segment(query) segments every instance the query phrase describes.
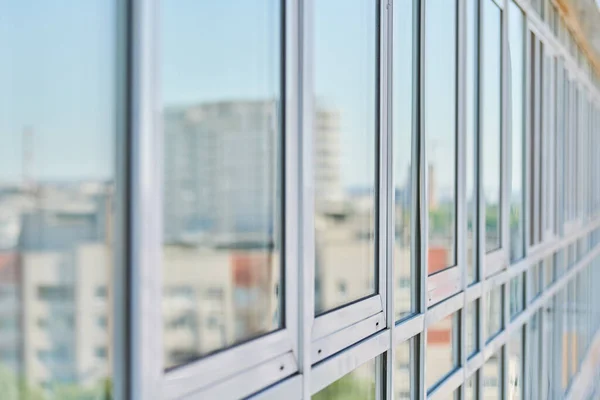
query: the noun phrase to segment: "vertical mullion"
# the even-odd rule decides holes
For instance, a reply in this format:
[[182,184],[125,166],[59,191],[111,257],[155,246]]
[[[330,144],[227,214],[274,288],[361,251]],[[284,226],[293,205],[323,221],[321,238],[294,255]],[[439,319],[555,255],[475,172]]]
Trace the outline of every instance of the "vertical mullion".
[[[502,245],[507,254],[507,260],[510,260],[510,224],[509,222],[510,214],[511,170],[511,154],[512,150],[511,143],[511,125],[509,124],[511,113],[511,66],[509,62],[509,26],[510,21],[509,0],[503,0],[504,5],[501,22],[502,30],[502,40],[501,44],[502,52],[501,62],[502,102],[502,151],[501,156],[503,160],[501,169],[503,178],[501,183],[502,203],[501,211],[502,215],[501,222],[501,229]],[[509,384],[508,380],[509,372],[509,352],[510,336],[507,336],[506,343],[502,349],[502,394],[507,395],[509,388]],[[502,287],[503,294],[502,298],[503,330],[505,330],[510,320],[510,279]]]
[[129,235],[130,224],[128,215],[131,208],[129,204],[130,177],[131,135],[130,125],[131,121],[131,66],[131,48],[133,41],[131,34],[131,1],[117,2],[115,15],[117,19],[116,28],[116,105],[116,124],[117,128],[116,143],[116,172],[116,180],[114,246],[114,257],[115,267],[113,276],[114,286],[114,298],[113,305],[114,321],[112,331],[114,350],[112,358],[113,382],[113,396],[117,399],[125,399],[129,397],[131,392],[131,358],[128,353],[129,343],[132,339],[129,333],[131,315],[129,291],[130,281],[130,266],[128,262],[130,254]]
[[159,109],[159,77],[158,30],[159,5],[157,0],[131,0],[131,96],[129,100],[131,146],[130,211],[129,219],[131,226],[129,241],[130,247],[130,278],[129,283],[131,319],[129,345],[131,361],[131,379],[129,396],[133,399],[143,399],[161,397],[163,376],[162,325],[161,305],[162,293],[161,243],[162,225],[162,133]]
[[[425,64],[425,34],[426,0],[417,0],[418,7],[414,7],[415,19],[418,23],[414,43],[418,49],[418,88],[416,96],[418,107],[413,136],[416,140],[416,151],[418,155],[418,169],[417,173],[418,179],[418,225],[417,229],[418,235],[418,248],[419,256],[416,264],[418,272],[419,286],[420,290],[418,291],[419,311],[425,315],[424,321],[427,321],[427,283],[428,271],[427,267],[428,257],[427,251],[428,243],[428,207],[427,170],[426,145],[423,128],[424,124],[424,92],[425,84],[424,80]],[[426,382],[426,360],[425,345],[427,334],[427,327],[425,326],[417,345],[418,372],[415,381],[417,389],[412,392],[415,399],[424,399],[427,393]]]
[[303,0],[298,2],[299,58],[298,63],[299,73],[298,77],[299,105],[298,133],[299,137],[299,168],[298,172],[300,176],[299,210],[300,216],[299,233],[301,231],[299,259],[299,281],[300,285],[298,293],[300,307],[298,324],[300,328],[299,337],[299,371],[303,376],[303,381],[301,399],[309,400],[311,396],[310,385],[311,369],[311,336],[314,317],[314,254],[315,250],[314,233],[314,202],[313,147],[314,126],[313,121],[314,92],[313,87],[313,33],[313,0]]
[[[384,5],[380,5],[380,12],[382,24],[382,67],[382,89],[381,104],[385,111],[382,116],[382,131],[386,141],[382,149],[382,157],[384,158],[383,169],[386,173],[385,180],[386,217],[383,221],[382,228],[384,240],[384,248],[380,249],[385,254],[386,300],[386,325],[390,331],[390,346],[385,358],[386,366],[383,370],[385,374],[385,399],[393,399],[395,376],[395,356],[396,352],[395,345],[395,287],[394,242],[395,238],[394,231],[395,227],[394,210],[394,167],[393,136],[393,53],[393,0],[383,0]],[[382,375],[379,380],[383,379]]]
[[522,164],[524,172],[522,178],[524,183],[523,187],[525,200],[523,209],[524,215],[524,231],[525,241],[524,250],[525,256],[529,252],[528,250],[533,240],[531,226],[532,218],[531,197],[532,199],[531,180],[531,174],[530,169],[532,164],[531,151],[531,142],[530,138],[532,123],[532,112],[531,101],[533,94],[531,90],[531,73],[533,60],[531,60],[531,35],[530,30],[526,27],[530,24],[525,16],[525,27],[523,28],[524,42],[524,69],[524,97],[523,101],[524,105],[523,113],[525,120],[524,126],[525,130],[521,140],[523,140],[523,160]]
[[[458,32],[457,39],[458,58],[457,67],[457,99],[457,164],[457,213],[456,217],[457,229],[457,264],[460,268],[461,284],[462,291],[466,291],[467,283],[467,235],[468,223],[466,201],[466,161],[469,154],[466,142],[466,112],[467,104],[466,87],[467,36],[466,32],[469,21],[466,20],[467,12],[467,0],[458,0],[457,25]],[[459,327],[458,366],[466,366],[466,347],[466,296],[463,296],[463,304],[460,312]],[[465,390],[459,390],[459,400],[464,400]],[[463,371],[463,388],[465,380]]]
[[291,0],[282,0],[285,5],[283,9],[283,19],[284,45],[282,57],[286,60],[282,73],[282,83],[284,87],[285,99],[284,166],[284,219],[284,255],[285,259],[284,268],[284,285],[285,327],[289,332],[292,339],[292,348],[302,372],[301,355],[300,330],[302,325],[301,314],[303,307],[299,291],[302,275],[299,268],[300,250],[299,241],[301,237],[298,227],[303,225],[299,218],[300,212],[300,180],[299,171],[301,170],[299,162],[301,155],[298,150],[300,146],[299,131],[300,103],[298,98],[300,69],[299,15],[298,3]]
[[388,201],[389,187],[388,174],[390,167],[388,153],[389,147],[388,116],[387,99],[388,87],[387,75],[388,71],[386,63],[388,58],[387,49],[387,42],[388,38],[387,31],[388,26],[387,15],[387,0],[376,0],[375,3],[377,8],[376,15],[377,20],[378,50],[377,64],[378,74],[377,86],[378,98],[377,102],[378,106],[376,117],[378,118],[377,129],[378,144],[376,158],[378,162],[376,179],[377,183],[377,216],[378,220],[377,227],[377,267],[378,291],[381,296],[383,313],[387,316],[388,298],[387,282],[388,264],[387,250],[388,246],[387,228],[389,212],[388,207]]

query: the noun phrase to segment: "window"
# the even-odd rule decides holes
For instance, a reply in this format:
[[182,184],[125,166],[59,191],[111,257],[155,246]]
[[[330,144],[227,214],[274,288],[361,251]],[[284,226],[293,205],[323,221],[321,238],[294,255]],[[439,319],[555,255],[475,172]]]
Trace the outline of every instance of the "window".
[[[281,32],[282,24],[279,0],[242,4],[231,2],[178,2],[166,1],[161,3],[162,68],[162,109],[164,133],[163,166],[163,271],[164,280],[163,317],[166,322],[178,318],[179,314],[194,310],[200,317],[189,320],[194,324],[187,341],[178,340],[178,331],[166,331],[163,340],[166,367],[172,367],[282,327],[281,299],[275,293],[274,286],[281,285],[282,179],[282,121],[283,117]],[[224,324],[219,335],[213,334],[213,323],[211,318],[216,318]],[[206,299],[189,296],[193,292],[206,293]]]
[[426,345],[425,352],[427,368],[426,373],[426,386],[429,390],[433,387],[445,376],[454,370],[458,363],[458,314],[456,313],[447,317],[433,325],[428,327],[426,339]]
[[395,276],[408,284],[399,286],[396,291],[395,306],[397,320],[414,310],[413,295],[410,283],[412,278],[416,276],[413,272],[413,261],[416,255],[412,250],[416,244],[414,240],[414,233],[416,226],[413,222],[416,217],[417,210],[415,202],[417,198],[415,179],[418,174],[418,165],[414,162],[412,156],[416,151],[416,143],[413,133],[416,120],[414,116],[415,110],[414,104],[418,87],[416,79],[417,75],[414,69],[416,52],[412,50],[416,28],[413,22],[415,17],[414,8],[415,3],[411,0],[396,3],[393,9],[394,49],[393,72],[393,156],[394,180],[394,201],[393,205],[394,225],[394,260]]
[[541,391],[541,352],[543,351],[542,344],[542,338],[540,328],[540,323],[541,315],[539,311],[532,318],[527,326],[529,339],[528,339],[526,364],[529,371],[528,383],[527,385],[529,393],[528,398],[541,398]]
[[482,142],[481,149],[481,180],[485,209],[485,251],[489,252],[499,249],[501,245],[501,191],[502,129],[501,119],[502,107],[501,69],[502,65],[502,33],[501,26],[502,16],[501,11],[493,0],[484,0],[481,4],[482,9],[481,13],[480,40],[481,73],[480,78],[480,135]]
[[502,384],[501,384],[503,376],[502,369],[502,351],[500,350],[487,359],[483,367],[483,398],[492,400],[493,399],[502,399]]
[[479,304],[477,300],[466,305],[466,346],[467,358],[475,353],[479,348],[478,338],[479,316]]
[[[337,1],[314,1],[314,35],[319,39],[315,41],[314,58],[315,115],[314,146],[316,150],[314,162],[315,212],[315,284],[318,291],[315,295],[315,311],[317,315],[376,293],[376,224],[378,143],[378,68],[378,8],[375,2],[335,0]],[[348,279],[346,293],[342,296],[330,285],[341,277]],[[320,159],[319,149],[328,149],[333,156]]]
[[427,272],[431,274],[456,265],[456,139],[456,102],[457,24],[457,2],[453,0],[428,0],[425,8],[424,91],[424,134],[427,160],[428,212],[428,225],[429,235]]
[[73,288],[70,286],[66,286],[62,285],[58,286],[49,286],[45,285],[38,287],[38,300],[49,302],[61,302],[68,301],[73,299]]
[[107,295],[107,290],[106,286],[98,286],[95,291],[95,295],[97,299],[106,299]]
[[518,260],[524,256],[525,236],[524,220],[525,216],[524,164],[525,122],[524,114],[525,54],[525,37],[524,16],[522,10],[511,0],[508,7],[509,16],[509,56],[511,79],[511,127],[511,179],[510,202],[510,250],[511,260]]
[[373,360],[362,365],[355,370],[336,381],[312,396],[312,400],[334,400],[357,399],[374,400],[378,397],[376,393],[376,361]]
[[95,356],[100,359],[106,359],[107,357],[107,351],[106,347],[105,347],[99,346],[101,347],[96,347],[95,352]]
[[508,398],[517,400],[524,397],[523,389],[524,387],[523,382],[524,378],[523,369],[523,331],[521,330],[513,334],[510,340],[508,348]]
[[485,299],[486,303],[486,313],[485,340],[488,341],[502,329],[503,325],[503,286],[498,286],[487,292]]
[[467,235],[467,277],[469,284],[477,280],[477,248],[476,243],[478,236],[478,207],[479,197],[475,183],[478,179],[479,168],[474,167],[479,164],[478,159],[479,138],[478,132],[478,74],[479,70],[478,49],[478,32],[479,0],[468,0],[466,4],[466,30],[467,34],[466,51],[466,63],[465,67],[466,73],[466,144],[467,148],[466,161],[466,167]]
[[413,360],[415,356],[413,349],[414,344],[412,338],[396,347],[396,361],[397,369],[395,372],[394,383],[395,399],[400,400],[407,400],[411,399],[411,384],[415,371],[413,367]]
[[525,284],[524,286],[525,279],[524,274],[519,274],[519,275],[511,279],[510,284],[510,317],[513,318],[517,316],[523,310],[525,302],[524,300],[525,296]]

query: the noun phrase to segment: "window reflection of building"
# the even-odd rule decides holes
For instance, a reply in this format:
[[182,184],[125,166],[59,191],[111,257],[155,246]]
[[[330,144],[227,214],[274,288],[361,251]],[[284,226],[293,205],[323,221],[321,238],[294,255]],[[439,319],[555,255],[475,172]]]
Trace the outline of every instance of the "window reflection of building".
[[[25,384],[28,389],[52,392],[58,388],[67,386],[81,390],[100,388],[100,383],[110,375],[110,319],[112,307],[111,289],[112,259],[110,230],[112,213],[112,186],[106,183],[81,182],[66,184],[41,183],[34,188],[7,187],[0,191],[0,208],[11,218],[3,218],[0,224],[0,241],[3,245],[0,258],[0,308],[2,315],[0,328],[0,361],[2,367],[9,369],[15,378],[9,385]],[[104,326],[97,324],[98,317],[107,320]],[[99,287],[104,296],[97,296]]]
[[279,296],[280,267],[278,235],[278,210],[280,197],[278,111],[276,102],[268,100],[249,100],[245,101],[225,101],[168,107],[165,112],[164,213],[164,248],[163,263],[165,267],[163,312],[165,324],[164,343],[166,366],[174,366],[262,334],[278,327],[280,323]]

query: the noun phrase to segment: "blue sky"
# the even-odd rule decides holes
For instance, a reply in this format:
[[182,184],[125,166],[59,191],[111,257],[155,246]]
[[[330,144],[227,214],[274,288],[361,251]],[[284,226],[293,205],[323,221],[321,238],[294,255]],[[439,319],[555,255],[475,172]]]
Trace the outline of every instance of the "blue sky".
[[28,0],[1,0],[0,5],[0,50],[3,58],[0,66],[0,182],[15,182],[21,178],[22,132],[28,126],[34,130],[34,155],[33,175],[39,179],[51,179],[106,178],[112,174],[114,145],[113,75],[114,71],[113,32],[113,10],[110,1],[94,0],[77,1],[71,0],[40,1]]
[[[0,48],[6,57],[0,65],[0,180],[5,182],[21,179],[21,134],[28,125],[34,130],[34,176],[39,179],[67,179],[106,178],[114,173],[114,11],[113,2],[105,0],[57,0],[50,2],[0,0]],[[236,99],[275,98],[279,92],[279,5],[273,0],[239,1],[163,0],[162,5],[161,36],[162,61],[161,65],[162,95],[165,104],[191,104],[210,101]],[[317,104],[338,109],[342,115],[342,178],[345,186],[361,186],[372,182],[374,112],[375,28],[375,8],[370,1],[327,0],[315,2],[315,95]],[[445,91],[452,89],[448,74],[440,73],[433,76],[427,86],[435,88],[429,102],[433,113],[427,117],[429,138],[436,143],[432,159],[439,163],[437,178],[440,185],[453,180],[453,169],[447,167],[449,153],[443,149],[451,144],[447,122],[453,120]],[[396,79],[395,104],[398,130],[408,127],[409,79]],[[431,8],[432,37],[443,37],[447,19],[446,0],[429,0],[437,6]],[[427,44],[440,61],[449,58],[455,50],[444,40],[428,40]],[[403,158],[409,155],[410,139],[402,132],[396,135],[397,154]],[[408,161],[397,160],[398,173],[405,175]],[[409,33],[408,25],[396,26],[399,32]],[[409,72],[399,66],[398,73]],[[395,59],[397,64],[401,53],[397,52]],[[434,64],[435,70],[444,71]]]

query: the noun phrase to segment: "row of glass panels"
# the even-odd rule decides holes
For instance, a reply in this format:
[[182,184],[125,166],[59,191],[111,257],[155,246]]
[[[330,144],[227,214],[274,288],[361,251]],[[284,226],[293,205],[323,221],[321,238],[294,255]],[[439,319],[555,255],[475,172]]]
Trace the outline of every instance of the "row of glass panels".
[[[0,375],[14,394],[63,398],[67,392],[76,397],[111,392],[114,314],[116,269],[115,236],[123,222],[116,219],[117,198],[123,194],[115,183],[126,179],[127,169],[117,168],[124,139],[115,135],[120,92],[117,83],[117,18],[116,2],[67,2],[57,5],[1,4],[0,47],[6,59],[0,64],[0,333]],[[289,101],[286,5],[279,1],[265,0],[258,3],[216,2],[160,2],[161,27],[162,193],[149,195],[162,197],[163,335],[164,369],[174,368],[285,327],[285,248],[286,200],[284,192],[286,112]],[[316,317],[381,292],[378,239],[383,229],[378,222],[382,150],[380,112],[381,6],[378,1],[314,1],[313,92],[311,179],[314,196],[314,260],[314,312]],[[393,194],[395,321],[422,310],[417,295],[418,279],[458,265],[458,188],[459,143],[458,60],[458,2],[429,0],[422,11],[411,1],[396,1],[393,10],[392,148]],[[527,49],[542,48],[535,38],[528,39],[524,15],[512,1],[508,3],[512,106],[510,158],[504,158],[502,91],[502,23],[504,10],[492,0],[467,2],[465,130],[468,251],[467,266],[470,282],[478,281],[477,244],[482,223],[484,253],[510,248],[512,260],[523,257],[527,246],[525,223],[526,182],[535,181],[524,173],[546,169],[526,166],[527,132],[528,99],[535,98],[522,83],[544,75],[536,69],[527,81]],[[510,160],[510,221],[502,222],[503,159]],[[566,192],[589,198],[588,187],[583,182]],[[417,265],[417,254],[426,244],[427,265]],[[598,210],[597,177],[590,176],[597,198],[588,216]],[[425,220],[416,217],[420,201],[428,207]],[[457,315],[441,322],[441,333],[458,320]],[[426,200],[418,195],[419,182],[426,182]],[[570,160],[581,159],[581,144],[572,151]],[[510,243],[502,243],[503,226],[509,227]],[[414,235],[426,223],[428,238]],[[417,151],[425,148],[424,169]],[[489,307],[500,307],[500,301],[489,301]],[[598,113],[588,105],[590,119]],[[424,35],[415,47],[422,24]],[[541,212],[531,205],[530,215]]]

